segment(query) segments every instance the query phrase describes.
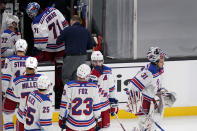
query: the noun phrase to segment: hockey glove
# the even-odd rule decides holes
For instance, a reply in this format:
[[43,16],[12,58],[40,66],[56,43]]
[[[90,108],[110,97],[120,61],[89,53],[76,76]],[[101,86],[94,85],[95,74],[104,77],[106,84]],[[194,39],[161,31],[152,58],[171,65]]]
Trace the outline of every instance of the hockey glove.
[[119,109],[118,106],[118,100],[114,98],[109,98],[111,108],[110,109],[111,116],[114,116],[116,112],[117,115]]
[[167,92],[164,97],[164,100],[165,106],[170,107],[175,103],[176,99],[176,93],[174,92]]
[[60,115],[59,118],[59,127],[63,129],[67,128],[66,127],[66,122],[67,118],[62,118]]

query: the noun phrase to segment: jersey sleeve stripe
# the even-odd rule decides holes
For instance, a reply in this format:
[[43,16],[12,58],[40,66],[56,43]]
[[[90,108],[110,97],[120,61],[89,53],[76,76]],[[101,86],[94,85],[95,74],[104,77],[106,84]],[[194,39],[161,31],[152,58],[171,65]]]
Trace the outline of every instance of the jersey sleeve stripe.
[[152,102],[153,98],[148,96],[143,93],[142,96],[143,94],[143,99],[150,102],[151,100]]
[[115,89],[115,84],[113,87],[109,88],[109,92],[113,92]]
[[22,110],[21,111],[19,107],[17,113],[19,116],[20,117],[23,119],[24,114]]
[[8,123],[4,124],[4,126],[5,130],[14,129],[14,124],[12,123]]
[[[67,105],[67,102],[61,101],[60,109],[61,108],[62,108],[66,109]],[[68,109],[72,108],[71,107],[71,104],[70,103]]]
[[18,99],[18,97],[16,97],[12,90],[13,89],[8,88],[6,92],[6,94],[10,96],[15,99]]
[[35,38],[34,39],[34,43],[37,44],[44,44],[48,42],[48,37],[37,37]]
[[26,107],[24,110],[24,115],[26,118],[27,111]]
[[109,105],[110,103],[108,99],[107,101],[103,102],[101,102],[101,107],[103,108]]
[[93,111],[96,111],[101,109],[102,107],[102,103],[98,103],[100,104],[94,104],[93,107]]
[[66,21],[65,19],[62,23],[63,27],[67,27],[68,25],[67,19]]
[[161,71],[155,74],[153,74],[153,78],[155,78],[162,74],[164,71],[162,69]]
[[27,78],[22,78],[20,79],[16,81],[15,80],[15,85],[16,85],[22,82],[27,81]]
[[131,82],[141,91],[146,87],[135,77],[131,79]]
[[11,75],[7,74],[3,74],[2,76],[2,80],[9,81],[11,80]]

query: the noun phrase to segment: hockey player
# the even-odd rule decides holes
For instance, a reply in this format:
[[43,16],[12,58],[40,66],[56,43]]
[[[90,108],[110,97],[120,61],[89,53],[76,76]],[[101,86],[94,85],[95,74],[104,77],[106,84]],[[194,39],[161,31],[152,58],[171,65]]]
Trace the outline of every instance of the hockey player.
[[50,89],[49,88],[51,87],[51,83],[48,77],[44,75],[42,75],[38,78],[37,82],[37,86],[38,90],[31,92],[28,97],[27,103],[25,109],[25,114],[26,112],[24,119],[24,127],[25,131],[36,130],[42,131],[40,130],[49,131],[54,131],[52,124],[52,113],[53,115],[52,103],[49,97],[48,93]]
[[[52,7],[49,7],[44,10],[41,9],[39,4],[35,2],[32,2],[31,4],[30,2],[26,8],[26,13],[27,13],[29,17],[33,19],[32,26],[32,28],[34,36],[34,45],[37,49],[42,51],[43,52],[43,56],[39,56],[38,59],[38,61],[43,60],[47,61],[50,60],[54,61],[55,57],[62,57],[65,48],[63,43],[60,45],[56,45],[56,40],[57,38],[60,34],[63,29],[68,26],[67,22],[62,14],[56,9]],[[39,58],[42,57],[44,58]]]
[[[25,63],[26,67],[26,74],[21,76],[17,77],[13,80],[12,87],[13,88],[9,87],[6,92],[6,96],[4,104],[4,114],[8,114],[5,116],[8,116],[12,114],[15,110],[18,103],[19,103],[19,107],[17,113],[17,119],[16,130],[19,131],[23,131],[24,129],[24,122],[23,118],[25,110],[24,112],[24,110],[28,96],[31,91],[37,90],[37,80],[40,75],[41,74],[36,74],[36,70],[37,66],[38,63],[36,58],[34,57],[28,57]],[[12,119],[12,117],[7,118],[7,117],[3,119],[6,121]]]
[[[159,120],[163,115],[164,105],[163,95],[164,96],[169,96],[169,94],[165,88],[163,88],[162,83],[162,78],[164,70],[163,67],[165,58],[167,58],[166,54],[159,48],[157,47],[151,47],[147,53],[147,57],[150,62],[149,64],[148,64],[144,67],[132,78],[128,84],[128,88],[126,88],[126,89],[128,96],[128,103],[127,107],[129,112],[133,113],[139,117],[138,127],[136,127],[132,130],[137,131],[143,131],[147,130],[150,131],[154,131],[156,130],[156,126],[155,121]],[[157,94],[160,99],[158,104],[156,101],[156,98]]]
[[58,37],[63,29],[68,26],[68,23],[60,11],[52,7],[48,7],[44,10],[41,9],[39,4],[35,2],[30,2],[26,8],[26,12],[31,19],[33,19],[32,26],[32,28],[34,36],[34,47],[41,51],[37,56],[35,56],[38,60],[39,61],[50,61],[54,63],[55,63],[55,90],[56,96],[60,95],[58,91],[63,90],[63,84],[61,76],[62,72],[62,70],[63,56],[65,52],[65,48],[64,43],[57,45],[56,42],[57,37]]
[[7,88],[11,86],[11,84],[10,84],[13,80],[14,79],[19,76],[24,74],[26,69],[25,64],[25,62],[28,57],[29,56],[25,56],[25,55],[27,48],[27,42],[23,39],[19,39],[16,43],[14,51],[15,49],[16,51],[16,55],[14,55],[10,56],[5,59],[5,65],[3,69],[2,70],[2,89],[3,95],[4,97],[7,89]]
[[90,77],[92,81],[93,79],[94,83],[96,79],[99,89],[99,93],[102,105],[101,114],[102,121],[99,124],[100,127],[105,128],[109,127],[110,125],[110,112],[112,116],[113,116],[118,113],[118,101],[115,97],[115,82],[114,77],[113,77],[111,68],[107,67],[108,66],[103,65],[103,61],[104,62],[102,53],[99,51],[93,51],[91,57],[91,61],[93,68]]
[[[1,48],[2,62],[3,62],[5,58],[11,55],[14,55],[15,51],[15,44],[17,40],[21,38],[20,32],[19,32],[17,28],[18,28],[18,24],[19,20],[17,16],[13,15],[8,15],[6,19],[7,29],[5,30],[4,31],[1,36]],[[4,63],[3,63],[2,63],[3,66]]]
[[[95,119],[98,120],[100,119],[100,111],[101,105],[97,86],[96,84],[92,82],[88,82],[88,77],[90,73],[91,70],[89,66],[85,64],[83,64],[78,67],[77,72],[77,80],[68,82],[69,83],[65,84],[60,108],[59,125],[62,128],[66,128],[66,131],[83,130],[90,131],[94,131],[96,123]],[[65,126],[64,122],[65,123],[67,124]]]

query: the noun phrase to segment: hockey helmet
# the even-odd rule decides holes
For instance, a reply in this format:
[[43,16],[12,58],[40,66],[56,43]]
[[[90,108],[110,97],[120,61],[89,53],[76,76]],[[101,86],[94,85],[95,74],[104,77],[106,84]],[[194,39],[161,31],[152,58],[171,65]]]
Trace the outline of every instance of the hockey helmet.
[[91,57],[92,62],[94,60],[95,61],[99,60],[103,60],[103,56],[101,52],[99,51],[93,51]]
[[34,57],[28,57],[26,60],[25,65],[26,63],[26,67],[36,69],[38,64],[38,62],[36,58]]
[[158,47],[150,47],[147,54],[147,57],[149,61],[154,63],[158,61],[158,59],[159,61],[161,57],[163,57],[168,58],[166,54]]
[[38,78],[37,82],[38,86],[38,89],[48,89],[50,85],[52,85],[50,80],[49,79],[46,75],[42,75]]
[[[17,27],[17,25],[19,22],[19,18],[15,15],[8,14],[7,19],[6,17],[6,22],[8,27],[12,26],[13,27]],[[17,23],[16,24],[15,26],[13,22]]]
[[17,41],[15,45],[16,51],[21,51],[26,52],[27,48],[27,44],[26,40],[22,39],[21,39],[17,40]]
[[32,2],[28,4],[26,8],[26,12],[30,18],[34,19],[37,15],[40,8],[40,5],[39,4],[35,2]]
[[90,67],[86,64],[84,64],[80,65],[77,69],[77,76],[81,78],[87,78],[87,76],[89,76],[91,71]]

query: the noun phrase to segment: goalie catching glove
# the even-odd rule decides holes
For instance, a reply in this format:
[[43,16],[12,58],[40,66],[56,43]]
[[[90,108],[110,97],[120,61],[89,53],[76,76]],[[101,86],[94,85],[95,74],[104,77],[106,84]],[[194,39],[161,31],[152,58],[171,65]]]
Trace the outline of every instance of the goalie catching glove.
[[165,106],[170,107],[175,103],[176,99],[176,93],[174,92],[167,92],[164,97],[164,100]]
[[111,116],[114,116],[116,112],[117,115],[119,109],[118,106],[118,100],[114,98],[109,98],[111,108],[110,109]]
[[141,92],[142,91],[140,91],[136,88],[134,87],[129,89],[127,88],[123,89],[125,90],[127,95],[128,95],[128,99],[127,106],[128,110],[127,111],[131,113],[134,113],[135,114],[139,112],[142,106],[143,100],[143,96]]
[[176,99],[176,93],[174,92],[170,92],[164,88],[162,88],[157,91],[157,96],[160,97],[162,96],[164,100],[164,105],[168,107],[170,107],[175,103]]

